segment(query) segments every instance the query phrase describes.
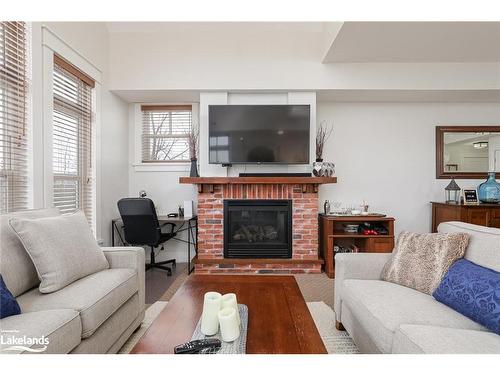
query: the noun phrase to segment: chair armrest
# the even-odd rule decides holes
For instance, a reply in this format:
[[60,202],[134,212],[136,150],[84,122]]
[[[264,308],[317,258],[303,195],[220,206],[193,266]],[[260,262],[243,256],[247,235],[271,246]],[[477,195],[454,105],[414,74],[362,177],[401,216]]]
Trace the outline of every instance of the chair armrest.
[[102,247],[105,256],[111,268],[128,268],[136,270],[138,277],[138,283],[139,281],[138,290],[139,300],[144,310],[145,306],[145,253],[143,247]]
[[392,254],[390,253],[340,253],[335,256],[335,267],[334,304],[336,320],[341,323],[341,311],[342,289],[343,281],[347,279],[379,280],[381,272],[387,261],[391,258]]

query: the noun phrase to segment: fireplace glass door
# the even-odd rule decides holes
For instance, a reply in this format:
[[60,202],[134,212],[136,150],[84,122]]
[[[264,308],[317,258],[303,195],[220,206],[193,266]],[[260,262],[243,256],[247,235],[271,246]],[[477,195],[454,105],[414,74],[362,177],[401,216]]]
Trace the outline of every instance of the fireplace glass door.
[[291,200],[225,200],[224,205],[224,257],[229,258],[291,258],[292,252],[291,245],[292,241],[291,220]]

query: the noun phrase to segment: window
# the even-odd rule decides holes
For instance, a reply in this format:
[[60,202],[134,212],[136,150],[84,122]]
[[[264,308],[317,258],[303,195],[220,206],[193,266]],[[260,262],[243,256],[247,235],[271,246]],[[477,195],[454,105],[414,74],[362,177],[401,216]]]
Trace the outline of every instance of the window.
[[27,44],[27,28],[24,22],[2,22],[0,24],[0,212],[5,213],[28,208],[28,162],[27,158],[28,140],[27,118],[28,106],[28,93]]
[[94,81],[57,55],[54,56],[53,91],[54,95],[53,100],[53,200],[54,206],[59,208],[62,213],[70,213],[80,209],[84,211],[89,223],[92,223],[93,207],[92,114],[92,89],[95,85]]
[[161,106],[145,105],[141,106],[142,116],[142,163],[155,162],[185,162],[189,161],[189,150],[188,135],[192,127],[192,105],[172,106],[165,105]]

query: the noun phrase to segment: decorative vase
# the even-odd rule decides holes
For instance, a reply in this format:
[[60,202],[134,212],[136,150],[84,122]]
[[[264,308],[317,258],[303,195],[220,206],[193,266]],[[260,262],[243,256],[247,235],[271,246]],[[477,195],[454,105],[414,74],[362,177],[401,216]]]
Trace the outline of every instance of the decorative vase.
[[197,158],[192,158],[191,161],[190,173],[190,177],[199,177],[198,171],[197,168]]
[[330,162],[328,164],[327,162],[328,169],[327,167],[328,173],[328,177],[330,177],[334,176],[335,172],[335,164]]
[[330,202],[327,200],[325,200],[324,205],[324,213],[325,215],[329,215],[330,213]]
[[313,175],[317,177],[319,177],[323,176],[322,172],[323,166],[323,159],[319,159],[319,157],[313,164]]
[[479,185],[478,190],[478,198],[481,202],[486,203],[500,203],[500,183],[497,182],[495,178],[496,174],[495,172],[489,172],[488,177],[486,181]]

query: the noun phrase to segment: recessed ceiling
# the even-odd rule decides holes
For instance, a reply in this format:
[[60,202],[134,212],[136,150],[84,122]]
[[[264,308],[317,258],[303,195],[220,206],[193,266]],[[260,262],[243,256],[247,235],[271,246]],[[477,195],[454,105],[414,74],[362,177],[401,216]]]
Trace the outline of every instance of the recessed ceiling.
[[337,35],[325,57],[323,62],[327,63],[356,62],[456,62],[500,62],[500,22],[345,22]]
[[107,22],[106,25],[110,33],[151,33],[174,32],[182,33],[183,32],[206,32],[215,31],[236,32],[248,30],[257,30],[270,32],[289,31],[316,32],[319,33],[323,32],[326,23],[318,22]]

